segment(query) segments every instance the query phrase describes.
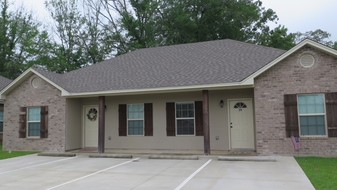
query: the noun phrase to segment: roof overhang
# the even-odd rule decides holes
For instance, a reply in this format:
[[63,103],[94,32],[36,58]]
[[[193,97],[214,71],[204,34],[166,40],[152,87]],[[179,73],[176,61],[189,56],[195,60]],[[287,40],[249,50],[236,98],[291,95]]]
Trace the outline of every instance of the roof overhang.
[[32,68],[30,68],[28,69],[18,77],[14,80],[6,87],[1,91],[0,92],[0,99],[6,99],[6,95],[18,86],[24,81],[28,78],[34,74],[38,76],[56,88],[61,91],[61,95],[63,96],[69,94],[67,91],[58,85],[41,74]]
[[267,70],[283,60],[298,50],[307,45],[311,46],[325,52],[329,54],[337,57],[337,51],[333,49],[322,44],[316,42],[309,39],[305,39],[294,47],[283,54],[277,58],[251,75],[244,80],[243,82],[249,83],[253,83],[254,85],[254,79],[263,73]]
[[221,84],[201,85],[190,86],[172,87],[155,88],[141,89],[136,89],[118,90],[106,91],[94,92],[74,93],[70,93],[63,96],[71,98],[86,97],[108,96],[134,95],[154,94],[171,93],[188,92],[192,92],[206,90],[221,90],[238,89],[242,89],[253,88],[253,84],[239,82],[237,83],[225,83]]

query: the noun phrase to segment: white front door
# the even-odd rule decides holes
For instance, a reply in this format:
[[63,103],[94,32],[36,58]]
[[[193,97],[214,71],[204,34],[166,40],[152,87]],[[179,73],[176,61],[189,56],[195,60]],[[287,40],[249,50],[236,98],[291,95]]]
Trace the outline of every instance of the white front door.
[[231,148],[234,149],[255,149],[254,136],[254,126],[253,111],[253,107],[252,100],[250,99],[241,99],[236,100],[230,100],[229,103],[229,124],[230,130]]
[[98,106],[85,106],[84,109],[84,147],[98,147]]

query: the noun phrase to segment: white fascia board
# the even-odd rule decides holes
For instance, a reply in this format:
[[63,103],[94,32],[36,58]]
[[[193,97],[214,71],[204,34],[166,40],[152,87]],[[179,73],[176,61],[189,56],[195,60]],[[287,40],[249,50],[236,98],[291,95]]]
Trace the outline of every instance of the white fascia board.
[[68,92],[61,87],[56,84],[45,77],[38,72],[33,69],[34,68],[29,68],[18,77],[14,80],[8,85],[0,92],[0,99],[6,99],[6,94],[16,87],[19,84],[24,80],[33,74],[37,75],[38,76],[56,88],[61,91],[61,96],[69,94]]
[[63,95],[66,97],[82,97],[103,96],[111,96],[130,95],[151,94],[166,93],[183,92],[187,92],[205,90],[213,90],[234,89],[253,88],[253,84],[239,82],[237,83],[225,83],[221,84],[205,85],[188,86],[174,87],[154,88],[144,89],[140,89],[118,90],[107,91],[95,92],[74,93],[70,93],[67,95]]
[[328,53],[332,55],[337,56],[337,51],[333,49],[319,43],[313,41],[309,39],[306,39],[297,45],[280,56],[271,62],[254,73],[248,77],[242,82],[245,83],[253,83],[254,85],[254,79],[261,74],[278,63],[286,58],[290,55],[301,48],[306,45],[309,45],[319,49]]

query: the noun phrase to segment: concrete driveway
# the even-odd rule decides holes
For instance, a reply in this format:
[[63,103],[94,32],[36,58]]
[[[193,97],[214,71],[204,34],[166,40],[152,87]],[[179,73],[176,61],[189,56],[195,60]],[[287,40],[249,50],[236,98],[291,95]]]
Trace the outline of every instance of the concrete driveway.
[[99,158],[90,158],[86,155],[79,155],[75,157],[65,158],[30,155],[6,160],[0,160],[0,189],[59,189],[80,189],[78,190],[89,189],[101,190],[122,189],[152,190],[165,189],[203,190],[244,189],[275,190],[280,189],[295,190],[302,189],[309,190],[314,188],[294,159],[291,157],[276,157],[276,162],[230,161],[218,161],[216,157],[202,157],[198,160],[163,160],[149,159],[145,157],[129,159]]

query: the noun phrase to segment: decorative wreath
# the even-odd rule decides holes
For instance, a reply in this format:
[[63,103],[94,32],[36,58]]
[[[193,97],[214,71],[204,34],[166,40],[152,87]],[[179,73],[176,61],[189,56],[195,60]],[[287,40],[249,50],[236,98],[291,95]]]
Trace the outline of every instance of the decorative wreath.
[[88,111],[87,118],[91,121],[95,121],[97,118],[97,109],[93,108],[92,108]]

